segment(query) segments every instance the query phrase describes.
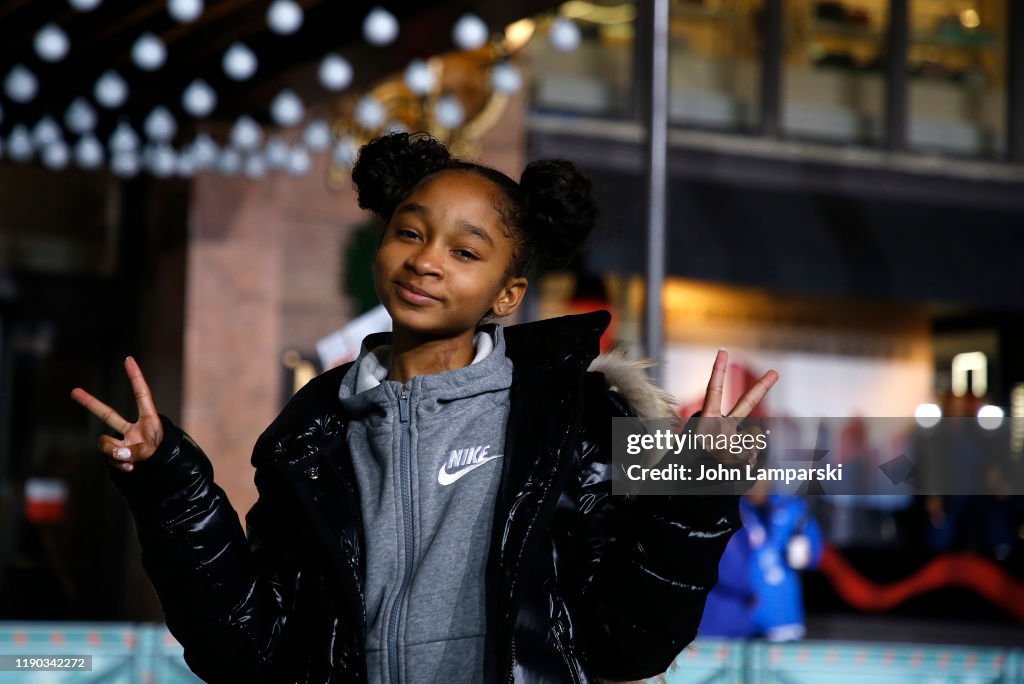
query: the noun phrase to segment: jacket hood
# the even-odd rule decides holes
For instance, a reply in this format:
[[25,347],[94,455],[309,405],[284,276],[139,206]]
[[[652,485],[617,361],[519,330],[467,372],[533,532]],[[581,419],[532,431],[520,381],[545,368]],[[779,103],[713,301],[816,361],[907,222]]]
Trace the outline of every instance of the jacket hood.
[[[621,394],[635,415],[644,418],[677,418],[679,403],[675,397],[651,381],[646,371],[656,361],[644,358],[630,358],[622,349],[599,355],[599,341],[611,318],[609,311],[601,310],[594,312],[570,315],[504,327],[493,324],[482,325],[474,341],[477,353],[470,367],[435,374],[429,384],[438,386],[438,391],[452,398],[461,391],[474,392],[463,383],[483,384],[476,391],[487,391],[491,389],[488,379],[495,369],[490,366],[504,354],[513,363],[539,364],[542,368],[552,368],[574,360],[589,370],[602,373],[611,388]],[[390,332],[367,335],[354,369],[343,381],[339,397],[343,400],[379,383],[386,376],[390,361]]]
[[623,395],[634,414],[643,418],[677,418],[679,403],[676,398],[651,381],[645,369],[657,363],[652,359],[628,357],[622,349],[599,355],[599,342],[612,317],[607,310],[582,313],[511,326],[504,329],[508,356],[514,361],[529,361],[547,367],[563,364],[574,358],[587,365],[588,370],[603,373],[611,389]]
[[636,359],[629,358],[623,351],[616,349],[611,352],[599,355],[590,365],[588,370],[603,373],[611,388],[623,395],[635,415],[642,418],[678,418],[679,402],[674,396],[651,381],[645,370],[656,363],[652,360],[644,358]]

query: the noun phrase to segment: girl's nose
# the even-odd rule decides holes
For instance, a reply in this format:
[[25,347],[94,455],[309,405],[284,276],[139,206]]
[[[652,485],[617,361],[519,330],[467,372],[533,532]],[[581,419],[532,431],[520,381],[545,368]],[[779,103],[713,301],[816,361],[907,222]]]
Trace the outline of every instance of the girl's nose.
[[428,244],[418,249],[411,254],[406,261],[406,266],[418,275],[424,275],[433,274],[437,275],[441,273],[441,261],[439,251],[432,246]]

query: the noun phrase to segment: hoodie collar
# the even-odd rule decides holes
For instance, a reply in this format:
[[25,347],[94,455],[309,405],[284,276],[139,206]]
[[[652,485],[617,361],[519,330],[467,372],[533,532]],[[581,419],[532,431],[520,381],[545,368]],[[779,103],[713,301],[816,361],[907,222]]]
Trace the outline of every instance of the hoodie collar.
[[[508,388],[511,384],[513,362],[506,356],[503,327],[490,322],[480,327],[474,337],[475,359],[467,366],[436,373],[415,376],[406,383],[412,394],[422,399],[456,399]],[[339,399],[350,408],[355,408],[352,400],[360,397],[373,402],[386,401],[391,394],[396,396],[401,384],[386,379],[390,369],[392,332],[382,332],[369,335],[364,339],[360,354],[343,378],[339,391]]]
[[[364,340],[363,348],[366,352],[358,366],[355,393],[360,393],[377,386],[385,380],[390,371],[392,356],[392,346],[390,342],[377,344],[373,334]],[[494,348],[493,333],[481,329],[476,332],[473,339],[473,344],[475,355],[470,365],[478,363],[490,354]],[[370,349],[369,345],[376,345]]]

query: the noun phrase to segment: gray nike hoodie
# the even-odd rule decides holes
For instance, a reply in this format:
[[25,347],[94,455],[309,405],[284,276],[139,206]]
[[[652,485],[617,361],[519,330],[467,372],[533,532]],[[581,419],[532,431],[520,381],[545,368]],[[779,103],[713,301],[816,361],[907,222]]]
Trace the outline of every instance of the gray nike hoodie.
[[412,378],[406,385],[386,380],[391,364],[391,332],[366,336],[359,356],[342,381],[338,398],[352,418],[346,435],[359,490],[365,537],[366,573],[365,591],[367,618],[366,647],[370,682],[478,682],[482,680],[485,626],[484,581],[494,503],[500,479],[512,373],[501,326],[489,324],[480,327],[474,338],[475,358],[467,367]]

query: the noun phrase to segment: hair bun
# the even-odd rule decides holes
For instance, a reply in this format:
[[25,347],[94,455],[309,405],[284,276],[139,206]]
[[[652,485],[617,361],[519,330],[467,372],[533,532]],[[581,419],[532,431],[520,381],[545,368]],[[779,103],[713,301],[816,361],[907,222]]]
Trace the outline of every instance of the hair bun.
[[361,147],[352,172],[352,178],[358,194],[358,203],[360,207],[374,212],[387,221],[394,210],[420,180],[447,165],[451,158],[448,150],[443,143],[428,135],[403,133],[384,134]]
[[523,200],[525,222],[532,234],[537,246],[537,259],[541,267],[558,267],[567,265],[582,247],[594,227],[598,211],[592,195],[590,179],[567,160],[549,159],[530,163],[523,172],[520,182]]

